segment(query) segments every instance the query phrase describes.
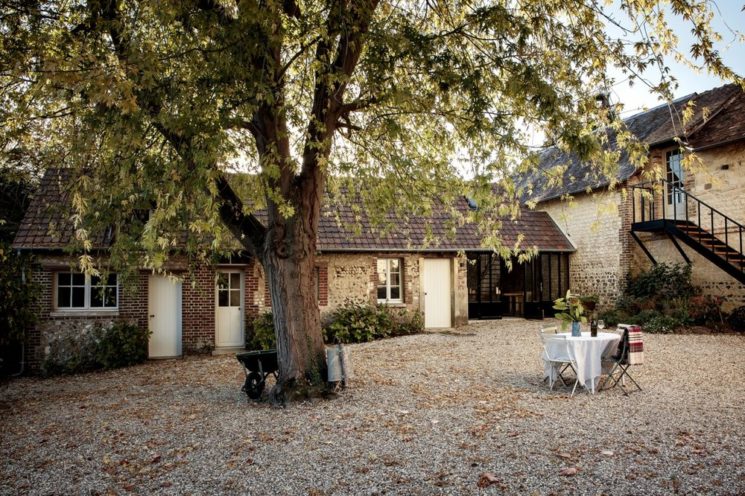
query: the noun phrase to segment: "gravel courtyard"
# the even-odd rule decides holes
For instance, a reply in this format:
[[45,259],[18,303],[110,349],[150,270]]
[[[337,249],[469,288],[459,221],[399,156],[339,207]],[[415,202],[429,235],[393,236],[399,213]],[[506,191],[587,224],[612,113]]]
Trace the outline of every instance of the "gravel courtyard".
[[123,370],[51,379],[19,379],[0,385],[0,493],[5,494],[354,494],[744,494],[745,490],[745,336],[726,335],[645,335],[645,365],[634,368],[634,376],[645,390],[626,397],[618,390],[568,397],[566,390],[550,392],[541,380],[540,345],[534,329],[541,323],[509,319],[474,323],[462,329],[350,346],[356,378],[352,386],[333,400],[309,402],[278,410],[265,403],[249,402],[240,389],[244,374],[233,356],[199,357],[149,363]]

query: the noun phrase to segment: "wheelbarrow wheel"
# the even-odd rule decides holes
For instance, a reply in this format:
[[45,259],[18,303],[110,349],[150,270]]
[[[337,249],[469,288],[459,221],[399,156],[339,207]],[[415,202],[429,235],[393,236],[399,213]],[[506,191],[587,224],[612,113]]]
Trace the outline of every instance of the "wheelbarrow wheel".
[[249,398],[254,399],[258,399],[261,395],[263,391],[264,387],[264,381],[260,373],[254,371],[248,374],[243,388]]

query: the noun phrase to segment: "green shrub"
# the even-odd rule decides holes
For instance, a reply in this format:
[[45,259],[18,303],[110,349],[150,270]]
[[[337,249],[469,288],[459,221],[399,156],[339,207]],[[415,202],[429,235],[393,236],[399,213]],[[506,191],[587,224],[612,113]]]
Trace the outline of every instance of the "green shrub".
[[698,290],[691,282],[691,266],[676,264],[672,265],[662,263],[632,278],[628,278],[624,294],[619,298],[616,308],[602,313],[599,317],[611,325],[622,323],[639,324],[648,332],[672,332],[691,324],[700,324],[715,328],[724,324],[721,308],[723,301],[722,297],[702,296],[698,295]]
[[693,323],[717,328],[724,324],[724,316],[722,312],[721,307],[724,301],[723,297],[707,295],[703,296],[699,295],[690,298],[688,303],[689,315]]
[[684,323],[674,317],[660,314],[659,314],[643,322],[638,322],[643,328],[645,332],[652,333],[671,333],[684,326]]
[[625,295],[628,297],[646,300],[650,298],[669,299],[692,296],[697,292],[691,281],[691,266],[686,264],[672,264],[660,263],[634,277],[630,277],[627,281]]
[[[383,305],[374,306],[352,302],[348,302],[336,309],[327,319],[322,331],[324,342],[328,344],[342,343],[346,344],[366,342],[390,337],[414,334],[422,332],[424,328],[424,319],[420,311],[410,312],[403,308],[394,308]],[[271,312],[267,312],[254,319],[251,332],[247,333],[246,347],[251,350],[264,350],[276,348],[276,340]]]
[[360,343],[395,336],[414,334],[423,331],[423,318],[420,312],[411,313],[403,309],[397,309],[382,305],[373,306],[351,302],[347,302],[332,313],[323,329],[325,343]]
[[381,311],[381,307],[348,302],[334,311],[329,319],[329,324],[324,327],[324,341],[328,343],[357,343],[371,341],[389,336],[393,327],[393,320],[390,313]]
[[603,320],[607,327],[611,327],[615,326],[620,323],[630,323],[630,316],[624,311],[617,308],[612,308],[614,309],[607,310],[598,314],[598,320]]
[[268,350],[276,348],[276,337],[273,324],[273,315],[270,311],[260,315],[253,320],[251,332],[247,333],[248,338],[246,342],[246,348],[250,350]]
[[139,327],[135,325],[122,322],[117,322],[110,327],[102,330],[100,339],[97,344],[95,354],[95,361],[102,369],[110,369],[124,367],[144,362],[148,356],[148,346],[150,331]]
[[19,254],[13,251],[8,244],[0,242],[0,373],[15,372],[18,368],[18,364],[21,358],[20,354],[21,344],[25,341],[25,331],[32,326],[37,319],[37,315],[33,308],[40,292],[39,285],[32,282],[30,268],[34,260],[29,254]]
[[624,322],[626,323],[644,326],[649,322],[662,316],[662,313],[656,310],[643,310],[635,315],[629,316],[629,322]]
[[423,332],[424,328],[424,319],[423,314],[419,311],[410,312],[405,309],[399,309],[394,314],[393,318],[394,322],[394,326],[392,336],[398,336],[415,334]]
[[733,330],[739,332],[745,332],[745,306],[740,306],[733,311],[730,315],[727,321]]

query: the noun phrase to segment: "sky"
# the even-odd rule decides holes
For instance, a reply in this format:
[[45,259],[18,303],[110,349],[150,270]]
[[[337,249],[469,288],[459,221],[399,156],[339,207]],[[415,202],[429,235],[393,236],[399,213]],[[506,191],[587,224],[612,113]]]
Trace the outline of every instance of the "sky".
[[[726,63],[740,76],[745,76],[745,44],[731,31],[745,32],[745,12],[743,12],[743,0],[716,0],[711,3],[714,9],[715,17],[712,22],[713,28],[722,35],[722,40],[715,45]],[[637,83],[630,87],[620,72],[612,75],[618,80],[611,90],[611,98],[613,102],[622,102],[625,107],[622,117],[628,117],[644,110],[664,103],[658,96],[650,93],[646,86]],[[685,65],[668,58],[665,63],[672,68],[672,73],[678,80],[679,87],[674,93],[676,98],[696,92],[701,92],[725,84],[721,79],[705,72],[698,73]],[[694,39],[690,31],[690,24],[675,16],[668,16],[668,21],[679,37],[678,51],[690,56],[690,46]],[[648,71],[647,76],[653,81],[659,81],[659,73]]]

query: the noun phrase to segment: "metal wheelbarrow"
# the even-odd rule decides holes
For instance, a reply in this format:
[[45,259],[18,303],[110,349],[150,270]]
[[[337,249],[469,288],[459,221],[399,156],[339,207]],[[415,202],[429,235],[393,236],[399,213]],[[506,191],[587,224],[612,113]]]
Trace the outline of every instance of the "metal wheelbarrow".
[[266,378],[271,374],[276,378],[278,377],[278,371],[277,350],[265,350],[263,351],[253,351],[237,354],[236,358],[243,366],[246,377],[242,390],[252,399],[259,399],[265,387]]

